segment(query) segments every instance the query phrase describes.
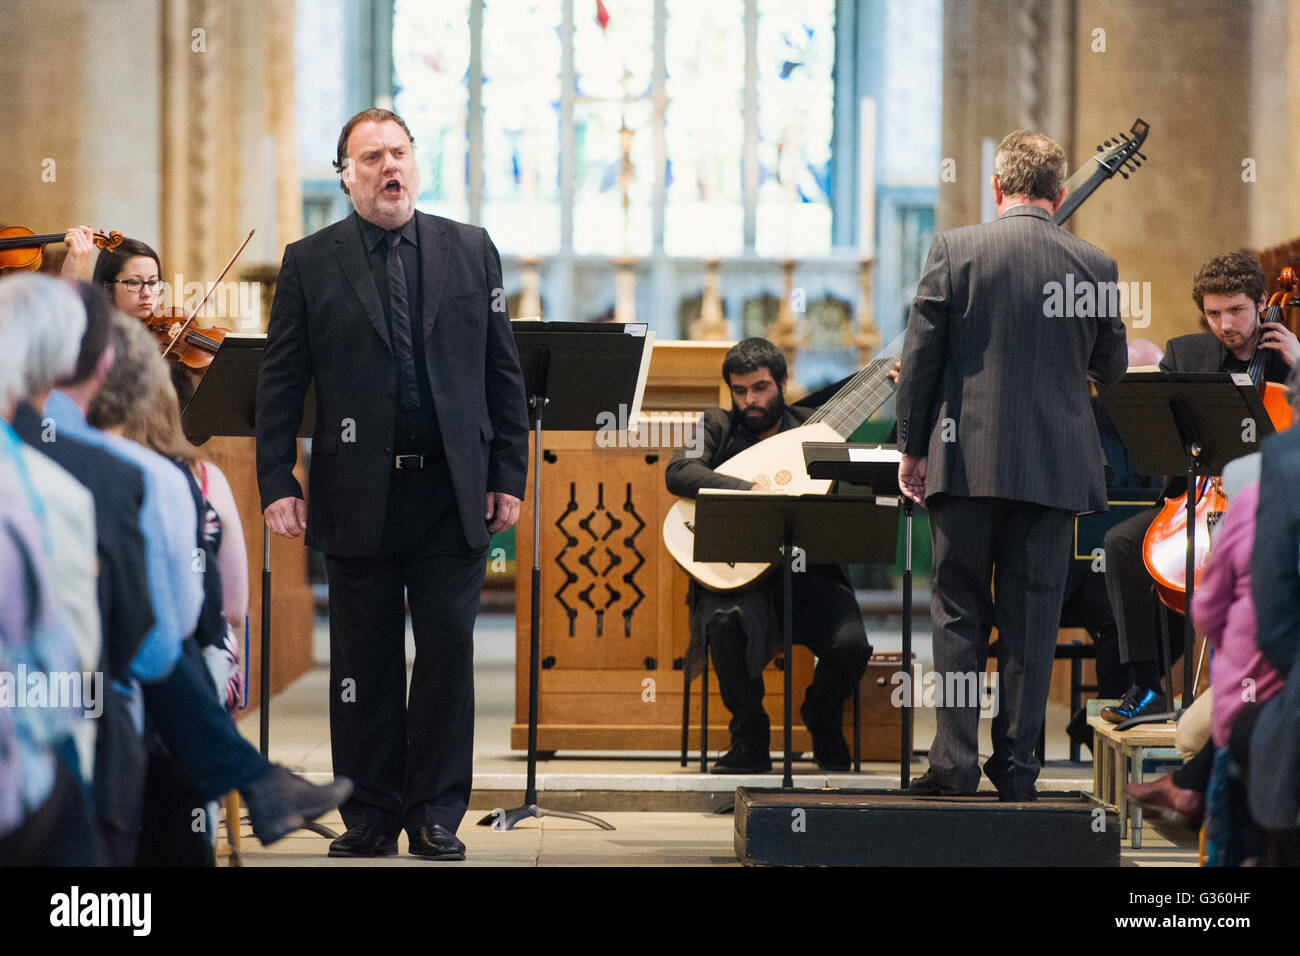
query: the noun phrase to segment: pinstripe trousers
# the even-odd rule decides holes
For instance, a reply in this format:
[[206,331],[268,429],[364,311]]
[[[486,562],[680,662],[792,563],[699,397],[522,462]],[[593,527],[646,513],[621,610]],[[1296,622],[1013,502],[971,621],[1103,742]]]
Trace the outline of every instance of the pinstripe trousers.
[[[928,500],[933,553],[932,617],[935,670],[948,686],[963,675],[984,675],[991,627],[998,627],[997,711],[992,720],[992,756],[983,767],[1004,800],[1032,799],[1040,766],[1034,752],[1043,723],[1065,584],[1074,513],[1069,510],[997,498],[971,498],[941,494]],[[979,701],[937,700],[936,735],[929,754],[931,774],[937,783],[964,792],[974,792],[980,780],[978,740]]]

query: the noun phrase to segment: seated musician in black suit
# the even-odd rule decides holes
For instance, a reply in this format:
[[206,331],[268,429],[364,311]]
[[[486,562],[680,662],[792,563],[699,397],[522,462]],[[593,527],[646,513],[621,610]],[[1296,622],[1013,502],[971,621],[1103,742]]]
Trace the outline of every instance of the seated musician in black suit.
[[[689,681],[693,663],[701,660],[707,635],[723,701],[730,713],[731,750],[712,766],[715,773],[765,773],[771,770],[769,718],[763,707],[763,668],[782,648],[783,595],[779,577],[769,577],[740,590],[716,593],[692,581],[688,599],[691,609],[691,640],[686,673]],[[843,705],[862,675],[872,653],[853,592],[841,568],[833,565],[812,565],[794,576],[793,641],[809,647],[819,660],[799,714],[813,736],[815,763],[825,771],[849,770],[850,752],[842,732]],[[788,368],[783,354],[765,339],[749,338],[732,347],[724,359],[722,374],[732,393],[733,409],[709,409],[700,420],[701,440],[693,449],[680,448],[666,470],[667,487],[673,494],[693,499],[701,488],[750,489],[753,483],[717,473],[713,470],[738,453],[779,432],[800,425],[807,413],[799,414],[783,400]]]
[[[1281,323],[1260,321],[1265,305],[1266,278],[1255,258],[1244,251],[1214,257],[1199,268],[1194,278],[1193,297],[1210,330],[1181,336],[1168,341],[1160,368],[1169,372],[1247,372],[1257,386],[1264,382],[1285,382],[1290,368],[1300,356],[1300,340]],[[1131,671],[1131,685],[1117,706],[1102,710],[1102,717],[1116,724],[1131,717],[1168,710],[1160,680],[1157,647],[1158,604],[1142,555],[1142,541],[1164,498],[1177,496],[1185,492],[1185,479],[1170,478],[1157,505],[1113,526],[1104,539],[1107,591],[1118,626],[1121,658]]]

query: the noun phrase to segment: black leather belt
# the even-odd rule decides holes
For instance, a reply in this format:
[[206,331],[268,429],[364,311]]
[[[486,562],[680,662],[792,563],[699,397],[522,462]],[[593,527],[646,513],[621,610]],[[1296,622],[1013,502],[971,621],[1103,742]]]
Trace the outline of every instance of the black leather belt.
[[416,454],[405,454],[394,456],[394,468],[397,470],[419,470],[425,468],[425,456]]

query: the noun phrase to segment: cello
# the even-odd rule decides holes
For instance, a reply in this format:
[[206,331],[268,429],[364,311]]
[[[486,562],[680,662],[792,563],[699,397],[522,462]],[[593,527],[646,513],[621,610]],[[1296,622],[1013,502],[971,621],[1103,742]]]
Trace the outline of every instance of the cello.
[[[1142,547],[1144,563],[1155,584],[1158,595],[1165,606],[1185,615],[1187,492],[1167,499],[1145,534]],[[1210,530],[1221,518],[1228,504],[1218,477],[1198,479],[1195,489],[1194,581],[1198,583],[1208,557]],[[1283,308],[1289,304],[1300,304],[1300,280],[1294,267],[1282,269],[1279,279],[1282,289],[1270,297],[1261,322],[1284,322]],[[1279,383],[1263,382],[1260,389],[1263,403],[1275,432],[1284,430],[1292,424],[1292,413],[1285,387]]]

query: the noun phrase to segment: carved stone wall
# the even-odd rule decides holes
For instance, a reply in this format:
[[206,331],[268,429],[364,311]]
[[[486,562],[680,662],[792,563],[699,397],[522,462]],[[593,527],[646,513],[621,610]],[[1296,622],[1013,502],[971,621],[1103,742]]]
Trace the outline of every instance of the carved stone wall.
[[1061,141],[1074,167],[1086,161],[1101,141],[1127,129],[1138,116],[1152,125],[1145,165],[1128,181],[1117,179],[1104,185],[1072,218],[1068,228],[1116,257],[1122,281],[1137,284],[1145,314],[1129,325],[1130,334],[1159,342],[1198,328],[1198,317],[1189,295],[1194,270],[1212,255],[1244,246],[1264,248],[1300,235],[1300,189],[1292,185],[1300,128],[1292,119],[1300,105],[1300,6],[1276,0],[1224,4],[1211,0],[1151,0],[1137,4],[1112,0],[973,0],[944,5],[944,158],[954,160],[955,180],[940,183],[939,229],[978,222],[988,185],[981,166],[983,143],[1018,127],[1039,128]]

